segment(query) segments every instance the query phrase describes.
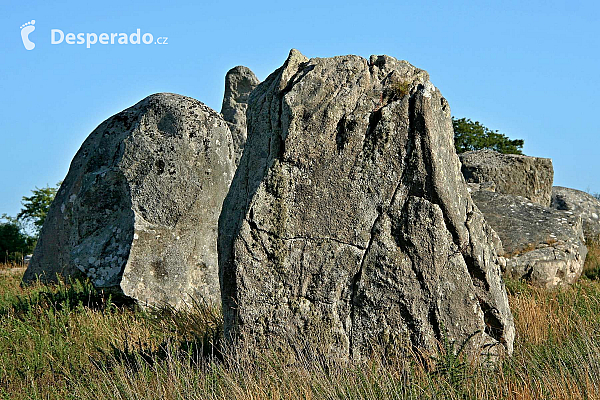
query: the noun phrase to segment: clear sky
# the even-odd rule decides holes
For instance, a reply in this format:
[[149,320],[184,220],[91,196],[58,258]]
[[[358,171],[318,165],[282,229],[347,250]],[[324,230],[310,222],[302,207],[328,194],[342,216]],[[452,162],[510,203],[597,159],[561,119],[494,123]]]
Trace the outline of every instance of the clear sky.
[[[282,64],[291,48],[296,48],[309,57],[355,54],[366,57],[372,54],[389,54],[430,72],[431,80],[448,100],[454,116],[474,119],[513,138],[525,139],[525,154],[553,158],[556,184],[600,193],[600,174],[598,112],[600,104],[600,4],[596,1],[440,1],[336,1],[330,2],[306,0],[301,2],[267,1],[90,1],[3,0],[0,4],[0,165],[1,171],[0,212],[15,216],[20,209],[21,196],[29,195],[32,188],[54,184],[65,177],[71,160],[88,134],[105,119],[155,92],[174,92],[195,98],[220,112],[226,71],[239,64],[251,68],[261,80]],[[166,45],[103,45],[51,44],[51,29],[59,29],[64,33],[134,33],[137,29],[154,37],[168,37]],[[35,19],[35,30],[28,35],[36,48],[26,51],[22,38],[21,26]]]

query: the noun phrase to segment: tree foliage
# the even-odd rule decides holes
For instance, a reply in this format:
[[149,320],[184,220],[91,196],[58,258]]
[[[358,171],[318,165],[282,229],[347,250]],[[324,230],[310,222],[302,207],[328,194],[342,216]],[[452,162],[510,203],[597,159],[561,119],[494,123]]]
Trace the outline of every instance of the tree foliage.
[[23,207],[17,216],[17,220],[31,224],[36,234],[37,235],[42,227],[51,204],[54,199],[60,185],[60,182],[54,187],[37,188],[31,191],[33,195],[28,197],[24,195],[22,203]]
[[[0,218],[0,260],[7,261],[16,261],[20,259],[25,255],[33,252],[36,242],[37,236],[44,222],[51,204],[54,199],[60,185],[60,181],[55,187],[34,188],[31,196],[24,196],[22,202],[23,207],[16,218],[3,214]],[[34,235],[29,234],[33,231]]]
[[23,232],[22,228],[16,220],[15,218],[7,217],[5,214],[2,218],[6,221],[0,222],[0,260],[7,262],[8,261],[15,261],[32,252],[35,246],[35,238],[32,237]]
[[522,148],[524,144],[524,140],[520,139],[512,140],[505,135],[498,132],[497,130],[493,131],[484,126],[477,121],[474,122],[466,118],[457,119],[453,117],[454,138],[456,150],[459,153],[474,150],[488,149],[497,151],[501,153],[510,154],[522,154]]

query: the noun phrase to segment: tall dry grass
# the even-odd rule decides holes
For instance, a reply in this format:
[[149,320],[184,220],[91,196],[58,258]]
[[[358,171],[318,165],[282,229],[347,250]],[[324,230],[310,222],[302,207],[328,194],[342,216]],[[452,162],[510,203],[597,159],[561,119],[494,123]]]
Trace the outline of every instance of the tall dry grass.
[[222,320],[217,310],[198,303],[185,312],[168,309],[151,312],[138,309],[133,305],[97,291],[88,284],[77,282],[52,286],[36,285],[24,289],[19,286],[21,271],[13,270],[0,274],[0,398],[111,399],[383,399],[600,399],[600,283],[586,278],[573,287],[553,292],[532,288],[520,282],[507,282],[517,330],[514,355],[492,369],[473,366],[444,346],[435,357],[437,364],[431,368],[431,361],[414,357],[374,358],[362,363],[341,364],[326,360],[302,360],[292,365],[286,365],[277,354],[266,352],[259,357],[248,357],[246,352],[223,348],[220,341]]
[[594,238],[589,238],[586,240],[586,244],[588,251],[588,253],[585,261],[583,274],[591,279],[596,279],[600,278],[600,236]]

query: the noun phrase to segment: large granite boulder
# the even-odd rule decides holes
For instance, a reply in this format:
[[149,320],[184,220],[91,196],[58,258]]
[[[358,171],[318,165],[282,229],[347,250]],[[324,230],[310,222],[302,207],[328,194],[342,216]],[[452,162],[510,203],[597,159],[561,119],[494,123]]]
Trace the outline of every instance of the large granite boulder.
[[69,171],[50,209],[32,259],[23,279],[27,283],[39,276],[45,281],[53,281],[58,273],[66,277],[84,274],[99,288],[113,288],[145,304],[160,305],[167,303],[178,308],[192,301],[220,302],[216,243],[218,217],[234,171],[232,138],[228,126],[221,116],[197,100],[179,95],[163,93],[152,95],[100,124],[87,138],[72,161]]
[[477,150],[463,153],[459,155],[462,166],[461,170],[468,183],[482,183],[493,182],[496,192],[526,197],[533,202],[546,207],[550,206],[553,180],[553,168],[551,159],[509,154],[503,154],[490,150]]
[[236,166],[239,162],[246,140],[246,113],[248,98],[251,92],[260,82],[253,72],[249,68],[242,66],[237,66],[228,71],[225,78],[225,89],[221,112],[224,119],[228,122],[233,138]]
[[583,227],[586,238],[592,240],[600,241],[600,200],[593,196],[585,192],[568,188],[556,186],[552,188],[552,198],[551,207],[558,210],[562,210],[575,215],[580,215],[583,221]]
[[500,236],[506,262],[505,272],[509,277],[526,279],[535,285],[549,289],[574,283],[581,275],[587,251],[584,241],[581,218],[570,213],[541,206],[524,197],[507,195],[481,190],[471,194],[473,199],[484,215],[485,219]]
[[289,357],[301,351],[340,359],[361,358],[374,347],[395,348],[407,343],[422,351],[435,351],[443,336],[465,346],[471,355],[512,352],[514,327],[494,243],[499,240],[469,197],[454,148],[450,107],[430,81],[426,72],[389,56],[372,56],[369,61],[357,56],[308,59],[293,49],[286,62],[251,93],[248,111],[248,140],[219,221],[219,258],[226,337],[230,340],[250,341],[257,349],[266,347],[289,351]]

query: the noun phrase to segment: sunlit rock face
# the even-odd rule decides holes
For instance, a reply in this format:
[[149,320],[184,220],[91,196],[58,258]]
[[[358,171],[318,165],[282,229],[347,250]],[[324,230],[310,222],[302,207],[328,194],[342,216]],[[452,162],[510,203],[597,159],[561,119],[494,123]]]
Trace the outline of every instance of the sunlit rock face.
[[39,277],[44,281],[55,281],[57,276],[86,276],[98,288],[112,288],[145,304],[183,306],[193,301],[220,302],[216,246],[218,217],[234,171],[234,159],[231,133],[226,123],[220,115],[197,100],[174,94],[154,94],[108,119],[89,135],[72,161],[69,171],[50,209],[33,256],[24,277],[26,283]]
[[293,49],[286,62],[251,93],[247,111],[248,135],[243,154],[219,220],[219,259],[226,338],[251,342],[255,348],[285,349],[291,358],[302,352],[346,360],[366,356],[375,345],[387,348],[407,344],[423,351],[433,351],[443,337],[460,344],[467,343],[466,350],[470,355],[509,353],[513,350],[514,326],[495,248],[500,241],[471,200],[453,144],[451,113],[447,102],[429,80],[428,73],[389,56],[372,56],[369,60],[356,56],[308,59]]

